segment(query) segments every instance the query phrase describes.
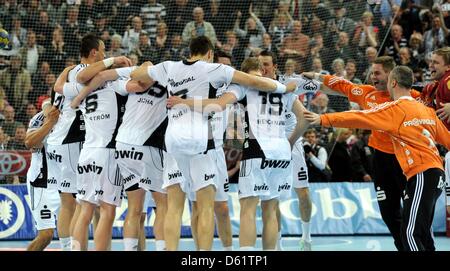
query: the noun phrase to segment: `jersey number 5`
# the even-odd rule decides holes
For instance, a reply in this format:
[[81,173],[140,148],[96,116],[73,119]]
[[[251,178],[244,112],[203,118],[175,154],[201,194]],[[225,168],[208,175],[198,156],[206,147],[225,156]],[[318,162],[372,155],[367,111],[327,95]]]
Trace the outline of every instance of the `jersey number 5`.
[[86,103],[85,107],[86,113],[87,114],[94,112],[95,112],[98,106],[97,99],[98,99],[98,95],[97,94],[93,94],[93,95],[88,96],[85,103]]

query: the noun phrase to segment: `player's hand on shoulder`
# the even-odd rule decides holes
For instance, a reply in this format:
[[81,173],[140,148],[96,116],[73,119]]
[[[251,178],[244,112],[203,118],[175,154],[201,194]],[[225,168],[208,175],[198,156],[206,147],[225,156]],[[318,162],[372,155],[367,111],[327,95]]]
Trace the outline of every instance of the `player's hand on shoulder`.
[[304,111],[304,115],[305,119],[313,125],[319,125],[321,124],[321,120],[320,115],[313,112],[308,111]]
[[167,108],[171,108],[178,104],[179,104],[183,102],[183,99],[178,96],[170,96],[167,100]]

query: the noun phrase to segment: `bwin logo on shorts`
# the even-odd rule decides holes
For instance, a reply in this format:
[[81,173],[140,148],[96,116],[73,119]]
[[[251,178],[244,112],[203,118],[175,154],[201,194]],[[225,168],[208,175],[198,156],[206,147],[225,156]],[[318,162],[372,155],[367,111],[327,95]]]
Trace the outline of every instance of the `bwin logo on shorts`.
[[124,184],[125,184],[132,180],[136,177],[134,174],[132,174],[127,177],[123,179]]
[[289,190],[291,189],[291,185],[288,183],[286,183],[282,185],[279,185],[278,189],[278,193],[279,192],[283,190]]
[[208,175],[206,173],[204,177],[205,181],[207,181],[214,178],[215,176],[215,174],[212,174]]
[[143,156],[143,152],[141,152],[135,151],[135,148],[131,148],[131,152],[130,150],[116,150],[115,153],[115,158],[118,159],[118,158],[125,159],[138,160],[142,160]]
[[96,164],[95,163],[94,161],[92,164],[84,165],[78,165],[77,169],[79,174],[88,173],[92,172],[97,174],[101,174],[103,167],[94,165]]
[[55,160],[56,162],[61,163],[62,161],[62,156],[58,154],[55,153],[55,151],[51,152],[46,152],[47,156],[47,159],[51,160]]
[[286,168],[289,166],[290,162],[291,161],[273,160],[263,160],[261,164],[261,169],[264,169],[268,167],[271,168]]
[[141,178],[140,183],[144,184],[151,185],[151,180],[147,178],[143,179],[142,180]]
[[57,183],[56,179],[52,177],[53,178],[48,179],[47,182],[49,184],[57,184]]
[[95,190],[95,195],[103,195],[104,191],[102,190]]
[[265,184],[261,185],[256,185],[255,184],[254,189],[255,193],[257,191],[268,191],[269,189],[269,187]]
[[87,194],[86,193],[86,192],[83,188],[82,190],[78,190],[78,194],[83,195]]
[[174,172],[176,173],[168,173],[168,177],[169,181],[173,179],[174,179],[182,177],[182,173],[179,171]]
[[70,182],[64,181],[63,181],[60,186],[65,188],[69,188],[70,186]]

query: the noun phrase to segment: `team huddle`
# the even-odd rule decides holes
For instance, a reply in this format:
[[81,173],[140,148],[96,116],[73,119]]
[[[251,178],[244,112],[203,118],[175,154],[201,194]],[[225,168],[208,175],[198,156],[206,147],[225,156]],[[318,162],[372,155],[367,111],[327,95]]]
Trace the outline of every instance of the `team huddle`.
[[[258,58],[250,57],[243,61],[240,72],[225,64],[213,63],[214,55],[212,43],[205,37],[193,38],[190,44],[191,58],[179,62],[167,61],[154,65],[149,61],[136,68],[126,57],[104,58],[104,43],[98,38],[89,34],[83,38],[80,49],[81,64],[66,68],[57,79],[51,101],[44,103],[42,110],[30,122],[26,143],[33,150],[32,163],[27,178],[38,235],[29,246],[29,250],[42,250],[49,244],[56,227],[63,250],[88,250],[88,227],[94,217],[94,242],[96,250],[110,250],[115,211],[125,196],[129,203],[123,229],[124,250],[145,250],[143,214],[151,205],[156,211],[154,233],[157,250],[178,250],[181,222],[186,196],[192,203],[192,234],[198,250],[212,250],[216,214],[219,236],[226,251],[232,248],[231,226],[228,213],[228,175],[223,148],[224,137],[230,111],[237,111],[241,118],[243,146],[239,177],[240,224],[239,235],[239,250],[256,250],[256,207],[261,200],[263,228],[261,245],[264,250],[280,249],[280,224],[279,200],[290,197],[292,186],[298,196],[302,225],[301,249],[311,250],[310,228],[311,206],[305,174],[306,166],[301,137],[310,124],[329,126],[374,129],[374,141],[387,141],[388,149],[380,150],[396,157],[407,180],[403,222],[397,231],[389,228],[399,250],[435,250],[430,230],[436,201],[444,186],[442,161],[436,150],[436,141],[450,149],[450,134],[432,110],[411,98],[412,71],[402,66],[391,69],[387,84],[387,91],[381,99],[396,100],[368,110],[320,115],[307,111],[298,98],[302,93],[322,91],[337,95],[333,87],[342,80],[307,73],[289,78],[277,77],[272,68],[276,56],[263,52]],[[341,93],[364,104],[371,94],[349,88]],[[53,214],[51,218],[41,215],[43,208],[49,208]],[[57,224],[55,217],[59,209]]]

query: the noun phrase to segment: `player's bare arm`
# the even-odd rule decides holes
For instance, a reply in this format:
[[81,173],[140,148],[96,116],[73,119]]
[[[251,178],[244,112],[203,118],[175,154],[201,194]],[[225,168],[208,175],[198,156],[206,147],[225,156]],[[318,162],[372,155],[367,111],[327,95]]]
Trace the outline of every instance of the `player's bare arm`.
[[148,68],[151,64],[152,66],[151,62],[146,62],[144,63],[132,72],[131,71],[130,77],[135,81],[137,81],[143,84],[147,84],[151,86],[155,81],[149,76],[148,72]]
[[132,65],[131,60],[124,56],[118,56],[120,57],[115,57],[106,59],[101,61],[99,61],[87,67],[80,72],[78,74],[76,78],[77,82],[81,84],[85,84],[86,83],[99,73],[109,68],[114,65],[114,66],[119,67],[129,67]]
[[292,148],[297,141],[304,133],[307,129],[309,125],[309,122],[305,119],[304,114],[304,112],[308,111],[306,109],[301,102],[297,99],[296,100],[293,105],[292,110],[292,111],[296,117],[297,121],[296,127],[295,128],[293,132],[289,138],[289,140],[291,147]]
[[237,100],[234,94],[230,93],[224,93],[221,97],[214,99],[205,99],[201,100],[189,99],[183,99],[178,96],[172,96],[168,98],[167,103],[167,107],[170,108],[180,104],[187,106],[192,110],[194,110],[198,112],[202,112],[209,113],[213,111],[218,112],[216,111],[221,111],[225,110],[225,109],[228,104],[234,104]]
[[277,81],[271,79],[253,75],[240,71],[236,70],[233,75],[232,82],[241,85],[250,87],[266,92],[276,92],[280,93],[289,92],[293,92],[297,88],[297,84],[295,82],[291,82],[285,85],[282,84]]
[[42,147],[42,142],[46,136],[50,133],[51,130],[57,122],[59,118],[60,111],[54,106],[52,106],[46,115],[45,118],[43,125],[38,129],[27,133],[25,139],[25,144],[27,148],[38,148]]
[[321,125],[321,120],[320,115],[309,111],[304,111],[303,114],[305,119],[312,125]]
[[69,71],[73,69],[76,65],[72,65],[67,67],[63,70],[63,71],[58,77],[54,85],[54,91],[60,94],[64,93],[63,92],[63,87],[67,80],[67,78]]

